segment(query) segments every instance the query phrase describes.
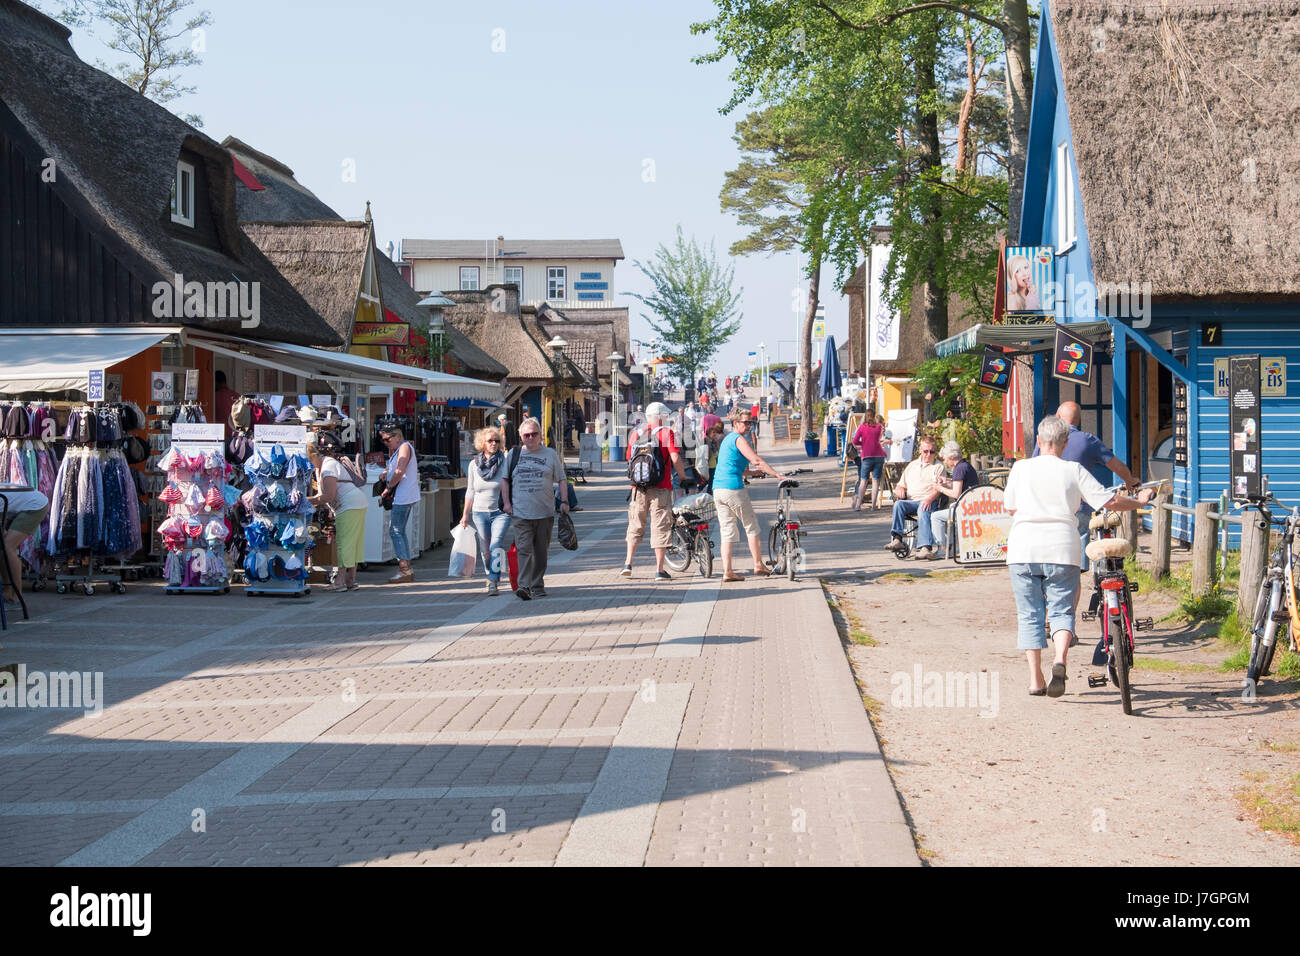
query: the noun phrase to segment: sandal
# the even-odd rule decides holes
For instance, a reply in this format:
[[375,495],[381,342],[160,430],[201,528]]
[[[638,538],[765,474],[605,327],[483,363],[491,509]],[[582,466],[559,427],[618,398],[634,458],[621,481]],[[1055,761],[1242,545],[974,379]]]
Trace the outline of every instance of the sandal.
[[325,593],[341,593],[347,591],[348,589],[346,585],[334,584],[331,585],[322,589]]
[[1066,667],[1062,664],[1054,664],[1052,670],[1052,678],[1046,689],[1046,693],[1048,697],[1058,698],[1064,694],[1066,679]]
[[768,567],[757,568],[757,567],[752,570],[752,574],[759,577],[766,576],[771,576],[773,572]]

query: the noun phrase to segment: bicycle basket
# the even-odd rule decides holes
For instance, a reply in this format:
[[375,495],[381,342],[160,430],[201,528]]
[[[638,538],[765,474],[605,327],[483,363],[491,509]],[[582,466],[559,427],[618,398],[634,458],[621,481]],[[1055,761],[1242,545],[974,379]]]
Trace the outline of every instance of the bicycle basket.
[[674,515],[690,514],[702,521],[711,520],[716,516],[716,508],[713,497],[708,492],[701,492],[683,497],[673,504]]

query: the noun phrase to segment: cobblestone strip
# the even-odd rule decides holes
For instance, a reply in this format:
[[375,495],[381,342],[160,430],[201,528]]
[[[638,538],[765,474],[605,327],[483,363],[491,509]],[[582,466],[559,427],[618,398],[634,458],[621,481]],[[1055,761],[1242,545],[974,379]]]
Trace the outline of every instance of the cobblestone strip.
[[638,866],[643,864],[693,685],[689,684],[651,684],[635,698],[592,789],[559,852],[556,863],[563,866]]
[[255,743],[245,746],[236,754],[161,800],[135,818],[63,860],[59,865],[76,866],[128,866],[136,863],[188,828],[195,808],[212,808],[226,804],[243,789],[361,706],[366,700],[359,695],[356,701],[347,702],[338,697],[324,699],[276,727]]

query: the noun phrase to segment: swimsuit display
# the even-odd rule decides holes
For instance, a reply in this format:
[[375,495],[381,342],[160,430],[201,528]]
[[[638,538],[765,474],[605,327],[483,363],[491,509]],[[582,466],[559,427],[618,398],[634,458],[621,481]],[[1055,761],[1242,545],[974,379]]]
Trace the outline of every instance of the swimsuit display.
[[168,593],[199,589],[227,590],[229,575],[226,557],[226,543],[233,529],[225,513],[239,499],[239,492],[228,482],[234,472],[219,449],[220,442],[190,442],[177,440],[160,460],[159,467],[167,473],[167,482],[157,499],[167,504],[168,516],[157,528],[167,552],[163,570]]

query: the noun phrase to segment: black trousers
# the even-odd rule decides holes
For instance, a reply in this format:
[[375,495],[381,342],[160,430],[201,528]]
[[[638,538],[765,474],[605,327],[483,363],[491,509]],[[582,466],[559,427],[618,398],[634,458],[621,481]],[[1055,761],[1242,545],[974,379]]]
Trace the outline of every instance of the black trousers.
[[518,581],[520,588],[530,589],[544,585],[544,578],[547,568],[549,550],[555,518],[552,516],[540,519],[526,519],[515,517],[513,521],[513,529],[515,533],[519,568]]

